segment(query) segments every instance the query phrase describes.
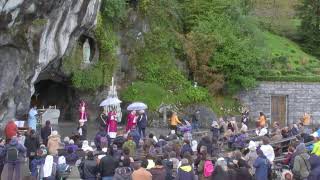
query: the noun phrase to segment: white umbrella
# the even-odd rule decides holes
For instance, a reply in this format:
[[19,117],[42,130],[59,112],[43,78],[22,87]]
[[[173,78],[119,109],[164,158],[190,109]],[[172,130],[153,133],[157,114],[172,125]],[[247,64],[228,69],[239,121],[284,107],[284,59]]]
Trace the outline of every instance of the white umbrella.
[[147,105],[141,102],[135,102],[131,104],[127,107],[127,110],[131,111],[134,110],[144,110],[148,108]]
[[115,105],[119,104],[123,101],[120,100],[116,97],[108,97],[108,98],[101,102],[100,105],[100,106],[104,106]]

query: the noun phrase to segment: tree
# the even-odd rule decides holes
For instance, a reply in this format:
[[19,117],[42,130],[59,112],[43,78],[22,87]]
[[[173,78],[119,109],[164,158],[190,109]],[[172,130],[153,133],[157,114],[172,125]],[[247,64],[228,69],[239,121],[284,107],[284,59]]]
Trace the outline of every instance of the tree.
[[301,0],[301,4],[297,7],[298,13],[298,15],[301,19],[301,24],[299,28],[301,37],[302,37],[302,42],[305,49],[309,52],[318,57],[320,57],[320,0]]

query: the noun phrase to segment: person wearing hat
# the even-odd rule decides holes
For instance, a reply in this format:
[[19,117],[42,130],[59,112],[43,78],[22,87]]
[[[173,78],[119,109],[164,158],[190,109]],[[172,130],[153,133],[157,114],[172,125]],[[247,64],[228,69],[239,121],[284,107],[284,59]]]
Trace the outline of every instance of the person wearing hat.
[[8,122],[5,128],[6,142],[7,143],[9,143],[12,138],[12,137],[17,136],[18,128],[16,124],[15,125],[15,120],[13,119],[9,121]]
[[310,157],[306,150],[305,144],[304,143],[300,143],[296,148],[295,153],[294,162],[292,171],[294,175],[295,179],[299,180],[303,180],[307,179],[311,170],[311,166],[309,160]]
[[58,154],[58,150],[60,147],[61,142],[60,137],[60,136],[57,131],[52,131],[51,135],[48,138],[48,143],[47,147],[48,147],[49,154],[53,155],[57,155]]
[[314,138],[314,142],[315,142],[313,146],[312,152],[311,153],[316,155],[319,156],[320,156],[320,141],[318,132],[314,132],[312,135]]
[[195,176],[194,171],[192,167],[189,163],[188,159],[184,158],[181,161],[181,165],[178,169],[178,171],[177,175],[176,180],[194,180],[195,178]]
[[218,123],[216,122],[218,121],[212,121],[211,128],[212,134],[212,138],[213,140],[218,141],[218,140],[220,136],[220,128]]
[[246,154],[245,159],[248,163],[249,166],[251,167],[249,171],[250,171],[251,174],[254,174],[255,173],[255,169],[253,167],[254,162],[258,157],[256,150],[257,147],[254,141],[250,141],[248,146],[249,152],[250,153]]

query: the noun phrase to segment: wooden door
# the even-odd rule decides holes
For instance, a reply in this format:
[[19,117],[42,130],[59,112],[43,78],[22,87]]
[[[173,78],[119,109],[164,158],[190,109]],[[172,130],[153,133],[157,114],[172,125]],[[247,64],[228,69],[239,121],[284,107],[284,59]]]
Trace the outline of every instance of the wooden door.
[[279,122],[282,127],[286,125],[287,125],[287,96],[271,96],[271,117],[272,123],[276,121]]

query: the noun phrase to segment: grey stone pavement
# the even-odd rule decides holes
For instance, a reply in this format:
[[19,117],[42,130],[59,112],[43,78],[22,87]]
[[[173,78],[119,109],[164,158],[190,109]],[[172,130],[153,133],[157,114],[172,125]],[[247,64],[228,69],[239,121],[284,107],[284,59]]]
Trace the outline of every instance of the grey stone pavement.
[[[62,122],[56,127],[53,128],[57,130],[61,136],[62,141],[64,137],[69,136],[71,135],[73,131],[76,131],[76,122]],[[88,123],[88,133],[87,138],[89,141],[89,143],[93,140],[95,135],[98,130],[98,126],[94,123]],[[146,134],[152,133],[158,136],[161,134],[166,135],[169,133],[169,129],[165,128],[147,128],[146,130]],[[22,163],[21,173],[23,178],[21,179],[25,180],[30,179],[29,175],[28,162],[23,162],[25,163]],[[71,173],[68,179],[80,179],[79,175],[78,170],[77,168],[73,168]],[[6,180],[7,178],[7,167],[5,166],[0,180]],[[121,125],[117,127],[120,129],[123,127]],[[18,180],[15,178],[13,178],[13,180]]]

